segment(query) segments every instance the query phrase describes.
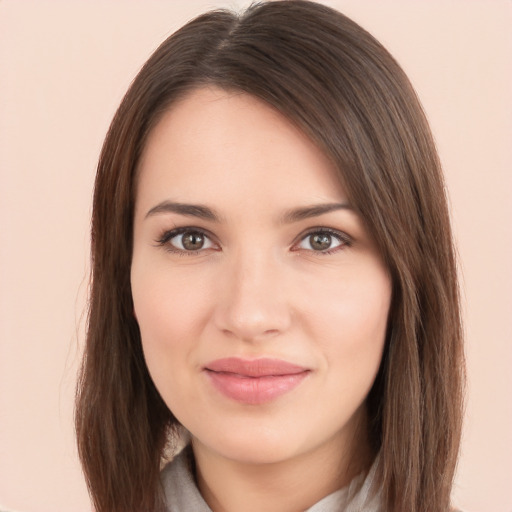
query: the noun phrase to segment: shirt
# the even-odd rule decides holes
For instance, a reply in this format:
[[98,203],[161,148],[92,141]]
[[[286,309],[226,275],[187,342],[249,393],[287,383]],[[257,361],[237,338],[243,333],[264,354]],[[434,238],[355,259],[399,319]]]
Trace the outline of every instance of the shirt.
[[[189,445],[177,455],[165,467],[162,472],[162,480],[168,512],[212,512],[197,488],[192,470],[191,460],[192,452]],[[303,512],[381,512],[381,493],[377,488],[375,480],[376,470],[376,461],[366,476],[362,474],[357,477],[347,486],[325,497]]]

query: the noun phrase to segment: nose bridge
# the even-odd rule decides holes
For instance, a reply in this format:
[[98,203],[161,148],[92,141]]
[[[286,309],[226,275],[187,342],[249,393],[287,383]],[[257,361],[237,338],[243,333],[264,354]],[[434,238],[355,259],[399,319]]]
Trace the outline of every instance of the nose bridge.
[[281,262],[270,249],[253,248],[249,245],[239,249],[229,257],[225,268],[223,293],[219,300],[217,311],[217,317],[218,327],[225,332],[247,341],[251,341],[277,334],[287,329],[289,324],[290,316],[289,306],[284,285],[284,274]]

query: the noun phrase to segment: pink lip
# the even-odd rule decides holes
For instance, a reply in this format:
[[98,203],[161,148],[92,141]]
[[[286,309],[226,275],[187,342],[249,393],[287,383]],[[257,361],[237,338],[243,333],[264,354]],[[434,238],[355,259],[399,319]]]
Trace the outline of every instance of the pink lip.
[[299,385],[306,376],[310,373],[309,369],[282,360],[265,358],[250,360],[235,358],[226,358],[210,362],[203,368],[213,386],[224,395],[236,401],[254,405],[268,402],[292,390]]

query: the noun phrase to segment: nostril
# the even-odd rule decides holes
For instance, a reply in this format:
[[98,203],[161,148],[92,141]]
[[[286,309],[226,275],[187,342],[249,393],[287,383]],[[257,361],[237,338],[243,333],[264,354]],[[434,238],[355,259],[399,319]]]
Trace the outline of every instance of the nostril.
[[255,329],[249,330],[245,328],[239,326],[236,328],[225,328],[221,329],[222,333],[226,336],[232,338],[236,338],[242,341],[250,342],[269,338],[274,337],[279,335],[281,331],[278,329],[271,329],[261,330]]

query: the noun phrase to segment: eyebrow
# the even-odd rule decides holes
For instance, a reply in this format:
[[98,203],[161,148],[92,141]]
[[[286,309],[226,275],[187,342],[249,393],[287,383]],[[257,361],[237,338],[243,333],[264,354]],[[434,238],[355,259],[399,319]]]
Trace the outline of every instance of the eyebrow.
[[[168,201],[163,201],[149,210],[144,218],[163,213],[174,213],[186,216],[194,217],[216,222],[220,222],[220,216],[212,209],[204,205],[183,203]],[[288,210],[281,216],[280,222],[286,224],[292,223],[322,215],[333,211],[342,210],[351,210],[353,209],[349,203],[328,203],[295,208]]]
[[149,210],[146,215],[145,218],[158,214],[165,213],[176,213],[181,215],[194,217],[212,221],[219,222],[220,218],[218,214],[212,209],[202,205],[181,203],[169,201],[163,201]]
[[326,204],[321,204],[291,209],[285,212],[281,219],[281,223],[292,223],[318,216],[334,211],[341,210],[353,210],[352,206],[348,203],[328,203]]

